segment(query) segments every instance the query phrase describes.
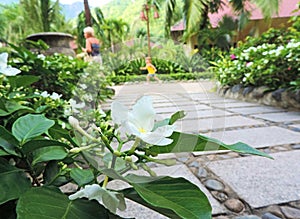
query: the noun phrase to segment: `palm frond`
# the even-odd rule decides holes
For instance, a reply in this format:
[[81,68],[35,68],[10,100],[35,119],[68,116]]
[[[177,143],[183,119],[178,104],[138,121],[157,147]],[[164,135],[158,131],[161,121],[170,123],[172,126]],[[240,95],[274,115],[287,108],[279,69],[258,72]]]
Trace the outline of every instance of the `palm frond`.
[[270,19],[274,14],[278,14],[279,6],[281,0],[252,0],[253,4],[254,2],[256,6],[261,9],[262,12],[264,17],[267,19]]

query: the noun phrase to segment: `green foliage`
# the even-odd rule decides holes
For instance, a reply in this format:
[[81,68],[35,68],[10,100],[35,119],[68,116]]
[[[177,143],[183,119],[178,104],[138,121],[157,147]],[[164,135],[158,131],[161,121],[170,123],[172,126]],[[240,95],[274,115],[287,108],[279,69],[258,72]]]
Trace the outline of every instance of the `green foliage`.
[[15,46],[11,45],[16,50],[11,54],[18,60],[12,65],[22,70],[22,74],[29,75],[37,76],[41,79],[34,83],[34,87],[42,91],[55,92],[62,95],[66,99],[70,99],[72,95],[72,90],[74,90],[78,81],[83,73],[84,68],[87,66],[87,63],[77,59],[61,54],[56,54],[49,56],[39,55],[21,46]]
[[[242,143],[227,145],[214,139],[203,136],[174,132],[171,138],[173,143],[163,146],[148,144],[132,135],[123,138],[118,131],[118,125],[112,123],[109,111],[104,116],[97,107],[92,114],[85,109],[72,115],[81,119],[69,117],[69,123],[60,119],[70,115],[63,114],[71,110],[65,100],[61,99],[55,95],[45,95],[31,87],[37,79],[26,76],[22,79],[29,81],[21,83],[22,72],[19,76],[9,76],[0,75],[1,82],[0,115],[0,185],[3,190],[0,200],[0,213],[7,218],[25,218],[36,219],[45,217],[60,218],[121,218],[115,214],[117,208],[124,211],[126,197],[172,218],[211,218],[211,206],[206,196],[197,186],[182,178],[142,176],[125,173],[133,169],[143,169],[151,175],[153,172],[146,162],[156,162],[161,164],[170,165],[170,161],[156,159],[156,155],[160,153],[196,151],[227,149],[242,153],[246,153],[268,157],[268,155]],[[111,190],[107,187],[107,183],[114,180],[121,180],[133,186],[129,189],[121,190]],[[27,69],[39,60],[30,53],[25,52],[18,55],[30,54],[23,67],[20,63],[23,59],[16,58],[21,69]],[[183,117],[183,112],[178,112],[155,126],[158,127],[172,124]],[[65,191],[62,186],[70,183],[76,188],[72,191]],[[88,69],[89,73],[85,79],[96,74],[96,69]],[[122,145],[131,143],[134,139],[133,147],[128,150]],[[66,111],[55,111],[54,105],[64,107]],[[98,80],[94,85],[91,77],[88,82],[93,86],[97,87]],[[9,83],[13,81],[14,87]]]
[[299,66],[300,48],[299,33],[295,32],[293,27],[288,30],[281,30],[271,29],[258,38],[248,38],[245,43],[240,43],[239,47],[230,50],[231,55],[223,56],[222,55],[221,60],[213,63],[215,66],[216,76],[222,85],[226,85],[233,86],[231,85],[241,84],[245,86],[266,86],[271,89],[288,88],[292,86],[295,88],[299,88],[297,81],[300,75],[299,76],[300,64]]
[[[193,80],[206,79],[211,79],[214,77],[214,73],[212,72],[206,71],[208,72],[194,73],[180,73],[160,74],[156,75],[163,81],[174,81],[172,80],[179,81]],[[146,73],[142,75],[128,75],[130,74],[125,75],[121,75],[113,76],[115,75],[108,76],[108,80],[109,80],[115,84],[122,84],[126,82],[138,82],[145,81],[146,79]]]

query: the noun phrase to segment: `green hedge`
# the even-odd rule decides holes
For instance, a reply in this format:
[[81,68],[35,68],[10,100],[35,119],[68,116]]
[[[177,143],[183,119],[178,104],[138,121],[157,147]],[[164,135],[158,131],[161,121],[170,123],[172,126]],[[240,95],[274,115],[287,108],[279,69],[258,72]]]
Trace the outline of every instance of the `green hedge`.
[[[200,73],[181,73],[161,74],[157,74],[157,75],[161,80],[166,81],[176,80],[180,81],[189,80],[208,79],[212,79],[214,76],[215,75],[211,72],[202,72]],[[127,82],[135,82],[146,81],[146,74],[144,75],[132,75],[126,74],[128,75],[108,76],[108,80],[116,84],[121,84]]]

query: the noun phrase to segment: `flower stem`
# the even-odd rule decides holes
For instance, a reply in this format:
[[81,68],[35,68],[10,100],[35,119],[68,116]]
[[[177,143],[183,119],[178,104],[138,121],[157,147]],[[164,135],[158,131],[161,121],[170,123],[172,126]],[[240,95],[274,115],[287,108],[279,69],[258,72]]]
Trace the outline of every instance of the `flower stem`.
[[135,150],[138,146],[141,140],[140,138],[136,138],[134,143],[132,147],[130,149],[127,154],[130,155],[134,154]]
[[106,188],[107,184],[108,184],[109,178],[108,176],[105,176],[105,178],[103,182],[102,188]]

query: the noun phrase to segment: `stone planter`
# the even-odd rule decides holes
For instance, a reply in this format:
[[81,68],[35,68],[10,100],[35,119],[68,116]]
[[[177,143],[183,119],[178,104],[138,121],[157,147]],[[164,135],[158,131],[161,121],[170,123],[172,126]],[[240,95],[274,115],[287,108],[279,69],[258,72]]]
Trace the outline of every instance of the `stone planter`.
[[243,87],[240,85],[236,85],[231,87],[219,87],[217,91],[218,95],[228,98],[237,99],[249,102],[254,102],[270,106],[300,110],[300,90],[296,91],[293,91],[285,89],[279,89],[274,91],[270,91],[269,87]]
[[30,35],[25,39],[37,42],[39,40],[43,40],[50,48],[43,53],[46,55],[51,55],[55,53],[60,53],[71,56],[75,57],[76,54],[75,54],[74,50],[70,47],[70,43],[74,40],[73,36],[69,34],[57,32],[40,32],[42,33],[37,33]]

